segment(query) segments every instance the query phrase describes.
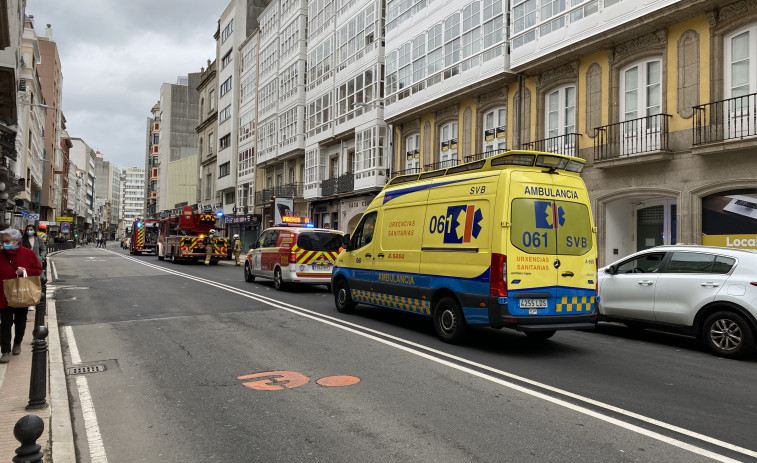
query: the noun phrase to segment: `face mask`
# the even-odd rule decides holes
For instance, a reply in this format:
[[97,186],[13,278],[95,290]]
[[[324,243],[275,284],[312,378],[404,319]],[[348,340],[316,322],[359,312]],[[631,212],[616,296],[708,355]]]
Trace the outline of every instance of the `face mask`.
[[3,242],[2,245],[3,245],[3,249],[8,250],[12,250],[16,249],[16,248],[13,242],[7,243]]
[[34,231],[32,230],[27,230],[26,233],[28,236],[32,236],[34,235]]

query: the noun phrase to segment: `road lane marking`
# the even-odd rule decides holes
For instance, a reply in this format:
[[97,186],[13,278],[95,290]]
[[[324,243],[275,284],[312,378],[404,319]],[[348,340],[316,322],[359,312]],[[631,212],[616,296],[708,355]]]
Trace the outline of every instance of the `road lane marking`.
[[52,274],[50,280],[50,282],[53,282],[53,276],[56,281],[58,278],[57,268],[52,260],[50,260],[50,262],[52,269]]
[[[107,459],[100,431],[94,406],[88,386],[87,380],[85,376],[78,376],[76,379],[77,388],[86,432],[90,455],[92,463],[107,463]],[[71,326],[65,326],[64,329],[72,364],[77,365],[82,363],[77,344]]]
[[[241,296],[341,329],[466,373],[583,414],[677,447],[721,462],[738,463],[734,459],[642,427],[635,425],[564,400],[473,369],[474,367],[516,380],[567,397],[631,418],[751,457],[757,458],[757,451],[748,449],[617,407],[583,396],[501,370],[440,351],[372,329],[271,298],[253,293],[222,283],[174,270],[110,251],[115,255],[164,272],[216,287]],[[450,360],[468,365],[461,365]]]

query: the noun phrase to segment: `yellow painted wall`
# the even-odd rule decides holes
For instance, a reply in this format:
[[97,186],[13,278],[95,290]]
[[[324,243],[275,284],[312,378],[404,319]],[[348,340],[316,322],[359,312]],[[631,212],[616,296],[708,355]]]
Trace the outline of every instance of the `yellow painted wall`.
[[669,128],[671,132],[692,129],[692,119],[683,119],[677,113],[678,61],[678,42],[682,34],[688,30],[693,30],[699,34],[699,78],[700,104],[710,102],[710,32],[709,23],[703,14],[677,24],[671,25],[668,29],[668,36],[667,51],[668,57],[667,90],[667,113],[673,115]]

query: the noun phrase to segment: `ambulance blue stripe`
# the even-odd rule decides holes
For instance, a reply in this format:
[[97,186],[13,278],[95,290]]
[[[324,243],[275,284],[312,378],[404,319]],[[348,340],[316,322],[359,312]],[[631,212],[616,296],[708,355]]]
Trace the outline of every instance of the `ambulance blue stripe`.
[[389,191],[385,193],[383,204],[386,204],[389,200],[395,199],[406,194],[442,186],[464,182],[499,176],[499,174],[493,174],[495,175],[490,175],[472,178],[456,180],[433,184],[418,185],[416,186]]

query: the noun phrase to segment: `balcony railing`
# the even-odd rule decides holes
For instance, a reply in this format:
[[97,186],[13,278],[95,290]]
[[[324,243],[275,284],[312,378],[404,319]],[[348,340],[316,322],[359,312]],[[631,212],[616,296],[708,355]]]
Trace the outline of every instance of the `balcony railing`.
[[464,157],[464,163],[472,162],[484,159],[498,155],[507,152],[507,149],[499,149],[497,150],[492,150],[474,154],[470,155]]
[[669,123],[673,116],[666,114],[657,114],[595,128],[594,149],[594,157],[596,161],[606,160],[645,153],[663,151],[667,151],[669,144]]
[[391,178],[392,178],[405,175],[416,174],[417,174],[423,171],[420,167],[413,167],[415,168],[411,168],[399,171],[395,171],[391,173]]
[[693,145],[700,145],[709,143],[742,138],[757,135],[757,93],[753,93],[720,101],[694,106],[693,129]]
[[553,153],[561,154],[571,156],[576,156],[579,137],[582,135],[575,133],[566,134],[526,143],[522,145],[523,149],[528,150]]
[[255,192],[255,204],[262,204],[271,200],[275,197],[303,197],[303,183],[298,182],[287,184],[264,189],[260,191]]
[[440,169],[457,166],[459,162],[457,158],[453,158],[435,163],[429,164],[424,165],[424,171],[428,171]]
[[355,175],[351,173],[347,173],[335,178],[326,179],[321,182],[321,192],[322,196],[331,196],[343,193],[348,193],[354,191],[354,185]]

